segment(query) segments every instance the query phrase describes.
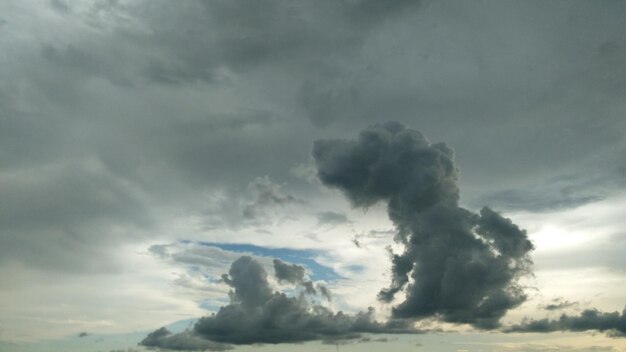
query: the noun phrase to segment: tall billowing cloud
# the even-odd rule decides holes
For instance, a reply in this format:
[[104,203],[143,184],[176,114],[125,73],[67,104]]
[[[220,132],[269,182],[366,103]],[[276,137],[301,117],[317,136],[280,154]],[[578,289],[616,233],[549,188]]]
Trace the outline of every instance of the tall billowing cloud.
[[404,245],[404,252],[392,256],[392,281],[389,287],[380,291],[379,300],[391,303],[398,292],[405,291],[406,299],[393,307],[393,318],[419,318],[436,317],[446,322],[470,324],[478,328],[489,329],[498,327],[500,318],[509,310],[521,304],[526,298],[518,282],[518,278],[529,271],[531,263],[528,253],[534,248],[525,231],[486,206],[477,214],[459,206],[458,172],[453,162],[453,151],[443,143],[431,144],[421,133],[394,122],[372,125],[363,131],[356,140],[320,140],[315,142],[313,152],[319,178],[325,185],[340,189],[355,207],[367,207],[382,201],[387,203],[389,216],[397,228],[396,241]]
[[[158,347],[170,349],[189,349],[191,345],[201,349],[225,350],[231,344],[277,343],[296,342],[315,340],[327,340],[350,339],[360,337],[360,333],[399,333],[418,332],[405,322],[394,320],[385,323],[376,322],[373,318],[374,309],[352,315],[339,312],[335,313],[323,306],[310,304],[303,296],[291,297],[281,292],[274,291],[269,282],[267,273],[261,264],[250,256],[243,256],[233,262],[227,275],[223,275],[224,282],[233,288],[229,295],[232,303],[220,308],[217,313],[200,319],[190,331],[174,334],[164,328],[160,328],[147,336],[140,344],[150,347]],[[304,268],[280,262],[274,262],[278,277],[288,281],[303,282]]]

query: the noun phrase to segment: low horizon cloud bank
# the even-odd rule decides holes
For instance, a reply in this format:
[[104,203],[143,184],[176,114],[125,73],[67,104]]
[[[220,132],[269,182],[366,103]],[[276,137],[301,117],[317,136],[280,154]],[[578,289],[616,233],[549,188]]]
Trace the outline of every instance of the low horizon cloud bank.
[[[276,259],[274,264],[277,280],[297,284],[302,284],[305,290],[301,296],[291,297],[282,292],[274,291],[268,280],[268,274],[260,263],[250,256],[242,256],[232,263],[228,275],[224,274],[221,279],[233,289],[229,293],[231,303],[220,308],[218,312],[200,319],[191,330],[175,334],[163,327],[149,334],[140,344],[147,347],[155,347],[176,350],[225,350],[239,344],[304,342],[314,340],[330,341],[360,338],[362,333],[419,333],[408,321],[394,319],[384,323],[373,320],[374,309],[370,307],[367,311],[350,315],[340,311],[336,313],[321,305],[310,303],[305,295],[318,295],[311,281],[304,280],[304,267],[288,264]],[[318,293],[325,297],[331,295],[325,287]]]
[[615,337],[626,337],[626,307],[621,314],[618,312],[602,312],[594,308],[585,310],[576,316],[566,314],[562,314],[558,319],[525,319],[521,324],[517,324],[505,329],[505,332],[528,332],[543,333],[559,331],[567,331],[580,332],[592,330],[596,330],[602,332],[607,332],[608,336]]

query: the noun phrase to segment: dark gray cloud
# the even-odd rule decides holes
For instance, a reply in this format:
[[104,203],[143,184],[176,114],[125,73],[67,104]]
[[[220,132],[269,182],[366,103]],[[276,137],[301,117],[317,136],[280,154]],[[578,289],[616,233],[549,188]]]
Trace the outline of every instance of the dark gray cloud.
[[[311,295],[315,295],[317,294],[317,290],[316,290],[312,281],[306,281],[301,283],[305,290],[305,293]],[[330,302],[330,299],[329,300]]]
[[[388,6],[381,6],[370,0],[340,1],[314,4],[304,1],[285,2],[273,0],[261,4],[247,0],[234,2],[220,1],[191,1],[182,6],[165,2],[143,2],[129,3],[100,1],[82,9],[81,18],[90,27],[103,28],[114,28],[120,30],[117,43],[106,38],[106,45],[127,49],[130,54],[142,49],[147,52],[139,59],[129,62],[131,79],[139,84],[152,83],[177,86],[201,82],[221,83],[224,69],[245,72],[258,67],[282,65],[284,69],[291,71],[307,66],[311,72],[307,76],[316,77],[315,73],[323,72],[330,77],[330,71],[338,72],[336,59],[350,54],[362,46],[372,30],[390,18],[406,15],[419,7],[419,1],[398,1]],[[122,77],[112,58],[100,56],[92,68],[115,83]],[[66,3],[54,0],[51,4],[55,10],[66,13],[70,10]],[[140,27],[130,26],[123,20],[129,17],[139,19]],[[93,49],[98,45],[88,45]],[[317,103],[313,110],[319,109]]]
[[541,307],[544,309],[548,311],[554,311],[578,307],[579,303],[577,302],[572,302],[568,300],[564,300],[563,298],[556,298],[551,301],[552,303],[547,304]]
[[300,285],[304,288],[304,292],[309,295],[317,295],[319,290],[320,295],[329,301],[333,300],[329,289],[321,283],[316,284],[312,281],[304,279],[306,272],[304,267],[296,264],[288,264],[278,259],[274,259],[273,262],[275,273],[275,275],[279,282],[282,282]]
[[366,312],[360,312],[354,315],[345,314],[341,312],[335,313],[320,305],[311,305],[301,297],[290,297],[271,288],[267,279],[267,273],[259,262],[248,256],[243,256],[233,262],[228,274],[223,276],[223,281],[232,287],[230,295],[231,303],[220,308],[218,312],[210,316],[201,318],[194,326],[193,330],[179,334],[172,334],[163,328],[157,330],[141,341],[144,346],[185,349],[177,346],[186,346],[180,341],[190,339],[192,343],[196,343],[197,339],[227,344],[279,343],[320,340],[350,339],[359,338],[361,333],[418,333],[407,321],[392,320],[386,323],[381,323],[374,320],[372,307]]
[[626,336],[626,308],[621,314],[618,312],[602,312],[596,309],[587,309],[580,313],[580,315],[572,315],[562,314],[557,320],[545,319],[538,320],[530,319],[506,329],[507,332],[542,332],[565,331],[572,331],[579,332],[593,330],[607,332],[609,336],[618,337]]
[[332,301],[332,296],[329,289],[325,286],[320,284],[317,284],[317,289],[321,295],[327,299],[328,301]]
[[[565,170],[588,178],[590,171],[602,172],[623,163],[624,137],[623,98],[626,86],[623,4],[578,2],[526,3],[493,2],[470,4],[458,1],[430,2],[399,1],[383,5],[373,1],[295,2],[270,1],[260,8],[255,2],[189,1],[183,5],[162,1],[96,1],[79,6],[65,1],[48,1],[49,8],[3,4],[2,46],[10,54],[0,58],[0,169],[10,173],[32,167],[32,174],[46,174],[40,165],[58,165],[90,158],[101,161],[109,176],[142,191],[151,198],[139,207],[171,207],[201,214],[202,195],[215,188],[236,199],[245,192],[245,185],[256,176],[267,175],[278,182],[290,180],[289,169],[307,160],[311,141],[324,135],[343,136],[381,118],[401,120],[454,145],[462,156],[464,199],[473,205],[489,199],[493,204],[545,208],[553,199],[520,199],[527,183],[543,184]],[[559,204],[566,207],[597,199],[597,194],[571,192]],[[40,231],[28,237],[2,231],[0,235],[15,246],[27,247],[19,238],[44,238]],[[132,223],[147,209],[135,209],[116,221]],[[484,199],[486,186],[495,184],[507,193]],[[58,195],[58,209],[81,207]],[[300,192],[316,192],[315,187],[291,179]],[[77,236],[87,243],[99,234],[74,231]],[[61,36],[40,28],[56,28],[61,22],[66,30]],[[228,226],[209,215],[207,227]],[[20,257],[37,260],[22,250]],[[544,194],[544,186],[531,194]]]
[[397,228],[396,240],[405,246],[403,253],[392,255],[392,282],[390,287],[381,291],[378,297],[385,302],[391,302],[398,291],[405,290],[407,298],[393,308],[393,317],[418,318],[437,317],[446,322],[471,324],[479,328],[495,328],[499,326],[499,319],[509,310],[524,302],[526,297],[516,280],[528,271],[531,263],[528,254],[533,248],[525,233],[508,219],[485,207],[477,214],[458,206],[459,192],[452,150],[442,143],[431,144],[417,131],[409,129],[398,123],[390,122],[372,126],[361,132],[357,140],[320,140],[315,142],[313,152],[320,180],[328,186],[340,189],[355,207],[367,207],[381,201],[387,202],[389,216]]
[[274,259],[273,261],[275,273],[276,278],[281,282],[286,282],[294,284],[301,283],[304,281],[305,272],[305,268],[299,265],[293,264],[289,264],[285,263],[278,259]]

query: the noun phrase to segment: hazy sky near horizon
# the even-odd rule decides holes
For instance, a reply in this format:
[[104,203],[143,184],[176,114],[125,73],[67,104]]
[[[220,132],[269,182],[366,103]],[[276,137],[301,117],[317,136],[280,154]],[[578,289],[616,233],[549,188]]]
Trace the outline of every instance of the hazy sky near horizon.
[[[513,351],[593,350],[626,351],[626,337],[607,337],[605,331],[626,333],[626,217],[626,1],[593,1],[285,1],[11,0],[0,2],[0,350],[33,351],[57,348],[91,351],[133,348],[150,330],[209,315],[230,303],[228,291],[239,289],[236,272],[222,278],[240,256],[250,256],[267,274],[267,286],[294,298],[306,291],[305,281],[316,285],[318,295],[306,302],[351,315],[374,306],[377,322],[408,314],[427,334],[375,335],[338,347],[346,350]],[[376,296],[402,279],[401,265],[392,267],[389,249],[419,268],[436,268],[443,265],[412,246],[417,232],[435,233],[454,221],[486,238],[484,251],[473,249],[500,282],[485,284],[452,270],[454,292],[474,292],[478,298],[507,298],[488,319],[469,302],[446,296],[436,308],[419,305],[431,290],[410,278],[391,302],[381,302]],[[533,250],[519,237],[506,265],[496,270],[506,254],[490,224],[502,224],[500,216],[510,219],[533,244]],[[601,332],[578,328],[557,319],[563,314],[576,320],[594,309],[611,323]],[[436,258],[446,254],[445,267],[463,267],[466,247],[429,242]],[[315,340],[297,345],[236,345],[234,350],[336,350]],[[282,280],[274,275],[274,259],[306,269],[303,277]],[[412,186],[427,184],[436,173],[438,196],[428,201]],[[375,167],[368,163],[373,150],[408,151],[406,167],[391,154],[381,153]],[[541,329],[523,324],[524,319],[549,319]],[[528,334],[500,332],[514,325],[534,331]],[[400,137],[389,120],[410,131]],[[333,299],[323,300],[320,285],[329,289]],[[434,214],[437,202],[454,205]]]

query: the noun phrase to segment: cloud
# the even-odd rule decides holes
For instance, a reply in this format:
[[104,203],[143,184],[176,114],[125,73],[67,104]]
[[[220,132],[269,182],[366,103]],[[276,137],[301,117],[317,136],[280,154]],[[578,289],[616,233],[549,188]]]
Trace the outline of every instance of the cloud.
[[538,344],[526,343],[525,344],[503,345],[497,351],[509,351],[516,352],[514,351],[533,352],[604,352],[615,352],[619,351],[614,347],[606,346],[597,346],[577,347],[570,345],[542,344]]
[[61,0],[51,0],[50,3],[51,6],[56,10],[63,13],[69,13],[71,10],[67,3],[65,1]]
[[[351,107],[359,104],[359,93],[356,87],[347,87],[343,84],[337,82],[333,84],[327,77],[322,77],[325,79],[319,79],[320,83],[308,80],[303,83],[298,93],[298,102],[305,112],[307,117],[313,125],[319,128],[326,128],[340,117],[346,117],[351,111]],[[347,79],[336,79],[343,83]]]
[[[128,74],[134,82],[174,86],[197,83],[221,83],[224,71],[248,72],[252,68],[288,63],[290,69],[303,65],[316,72],[321,68],[336,67],[335,56],[328,57],[328,53],[342,56],[351,54],[362,45],[372,30],[389,18],[397,18],[416,6],[419,2],[409,1],[399,1],[389,6],[380,6],[369,0],[344,1],[316,4],[300,1],[286,3],[275,0],[266,1],[262,4],[247,0],[234,2],[218,0],[209,2],[193,1],[183,6],[161,2],[154,3],[145,1],[131,3],[115,2],[98,2],[75,11],[84,25],[97,29],[112,28],[117,36],[103,35],[101,43],[80,43],[91,48],[90,52],[99,52],[99,48],[109,46],[120,49],[120,55],[130,56]],[[122,71],[112,58],[99,54],[97,60],[90,67],[117,83]],[[61,0],[50,3],[55,11],[68,12],[69,8]]]
[[154,218],[145,203],[144,195],[136,185],[116,176],[97,159],[87,159],[71,162],[55,163],[17,168],[0,172],[0,198],[5,199],[0,217],[0,263],[13,260],[41,269],[77,272],[104,272],[115,270],[115,265],[108,257],[111,253],[103,253],[103,248],[122,243],[133,237],[144,237],[146,231],[154,226]]
[[304,267],[294,264],[287,264],[278,259],[274,259],[273,261],[275,272],[276,277],[279,282],[286,282],[294,284],[298,283],[302,283],[304,280],[305,271]]
[[332,297],[329,289],[320,283],[314,284],[314,282],[309,280],[305,280],[305,267],[295,264],[287,264],[278,259],[274,259],[273,261],[276,279],[277,278],[279,283],[283,282],[300,285],[304,288],[304,292],[309,295],[317,295],[318,293],[329,301],[331,301]]
[[[255,200],[245,187],[255,176],[269,175],[274,183],[291,182],[283,194],[309,200],[307,192],[317,192],[317,184],[301,185],[287,173],[294,165],[307,162],[312,139],[320,138],[325,125],[324,136],[345,136],[380,118],[401,119],[456,147],[463,170],[463,201],[497,190],[512,190],[483,201],[499,210],[570,206],[593,200],[597,193],[582,182],[571,183],[580,190],[569,193],[568,187],[541,187],[552,175],[569,173],[585,178],[624,163],[624,109],[626,44],[623,34],[625,3],[519,2],[462,3],[433,2],[416,10],[415,1],[267,1],[264,7],[252,2],[200,1],[91,1],[76,3],[63,0],[43,3],[2,2],[2,50],[12,54],[0,56],[0,195],[4,200],[0,217],[0,262],[4,265],[14,261],[45,271],[55,270],[101,272],[129,264],[117,255],[121,246],[138,242],[175,241],[184,233],[205,236],[204,229],[215,229],[211,236],[237,229],[242,232],[239,242],[282,242],[282,232],[260,238],[253,229],[267,215],[283,214],[293,207],[273,205],[253,209],[254,221],[244,220],[242,210]],[[586,255],[621,271],[625,266],[615,241],[602,250]],[[204,214],[208,194],[218,194],[235,202],[216,202],[204,228],[197,228],[195,218]],[[320,191],[315,197],[337,210],[337,200]],[[591,265],[571,255],[558,265]],[[84,159],[98,160],[103,172],[81,165]],[[291,227],[290,238],[299,242],[304,229]],[[372,242],[357,237],[364,249]],[[211,241],[229,241],[225,234]],[[38,282],[24,278],[35,289]],[[527,183],[539,185],[528,192]]]
[[561,310],[569,308],[576,307],[580,304],[577,302],[573,302],[566,300],[562,298],[556,298],[551,301],[553,302],[542,307],[542,308],[548,311],[549,311]]
[[174,334],[164,327],[162,327],[152,332],[140,342],[140,345],[148,347],[155,347],[172,350],[201,350],[222,351],[232,349],[232,347],[228,345],[214,342],[198,337],[187,331]]
[[381,291],[378,296],[382,302],[391,302],[399,291],[404,291],[407,299],[393,307],[393,316],[397,318],[422,318],[435,317],[450,323],[467,323],[479,328],[490,329],[498,327],[500,318],[509,310],[521,304],[527,298],[516,280],[528,272],[531,262],[528,254],[533,247],[525,232],[508,219],[485,206],[478,215],[458,205],[459,192],[452,150],[442,143],[431,144],[418,131],[409,129],[398,123],[391,122],[372,126],[361,132],[357,140],[320,140],[315,142],[313,152],[320,180],[327,186],[340,189],[355,207],[368,207],[382,201],[387,202],[389,216],[397,228],[396,241],[404,246],[404,252],[392,255],[392,282],[390,287]]
[[319,290],[320,294],[324,297],[329,301],[332,301],[332,296],[329,289],[325,286],[320,284],[317,284],[317,290]]
[[323,224],[332,225],[338,225],[343,224],[351,222],[346,215],[342,213],[339,213],[331,211],[325,211],[317,213],[318,224],[323,225]]
[[283,185],[275,182],[267,176],[256,178],[249,183],[245,194],[240,194],[236,191],[227,193],[223,192],[215,194],[207,203],[203,222],[205,229],[222,229],[226,227],[235,230],[243,228],[254,227],[260,229],[266,226],[292,219],[294,218],[294,211],[299,206],[306,205],[305,201],[286,192]]
[[470,201],[472,205],[491,204],[509,210],[525,210],[538,213],[578,207],[605,199],[612,193],[611,189],[619,186],[618,175],[593,176],[587,175],[583,176],[563,175],[547,180],[542,184],[529,184],[514,188],[491,192]]
[[273,291],[268,281],[267,273],[261,264],[250,256],[243,256],[232,263],[228,275],[224,274],[223,279],[232,289],[229,295],[232,303],[220,308],[217,313],[200,319],[191,330],[180,334],[172,334],[164,328],[154,331],[140,343],[145,346],[175,349],[184,349],[202,340],[226,344],[280,343],[321,340],[351,339],[361,337],[360,333],[418,333],[407,321],[392,320],[386,323],[377,322],[373,318],[374,311],[371,307],[367,311],[351,315],[340,312],[334,313],[327,308],[319,305],[311,305],[302,297],[289,297],[285,293]]
[[520,324],[505,329],[506,332],[543,332],[566,331],[572,331],[579,332],[591,330],[595,330],[608,333],[608,335],[613,337],[626,336],[626,308],[622,313],[616,312],[607,313],[594,309],[588,309],[583,311],[580,315],[571,315],[563,314],[556,320],[545,319],[535,320],[533,319],[524,321]]
[[282,190],[281,185],[275,184],[267,176],[257,178],[249,184],[249,190],[253,193],[255,198],[253,202],[247,204],[243,210],[243,214],[244,218],[253,219],[261,216],[262,210],[263,208],[282,207],[292,204],[302,204],[305,202],[289,194],[285,194]]

